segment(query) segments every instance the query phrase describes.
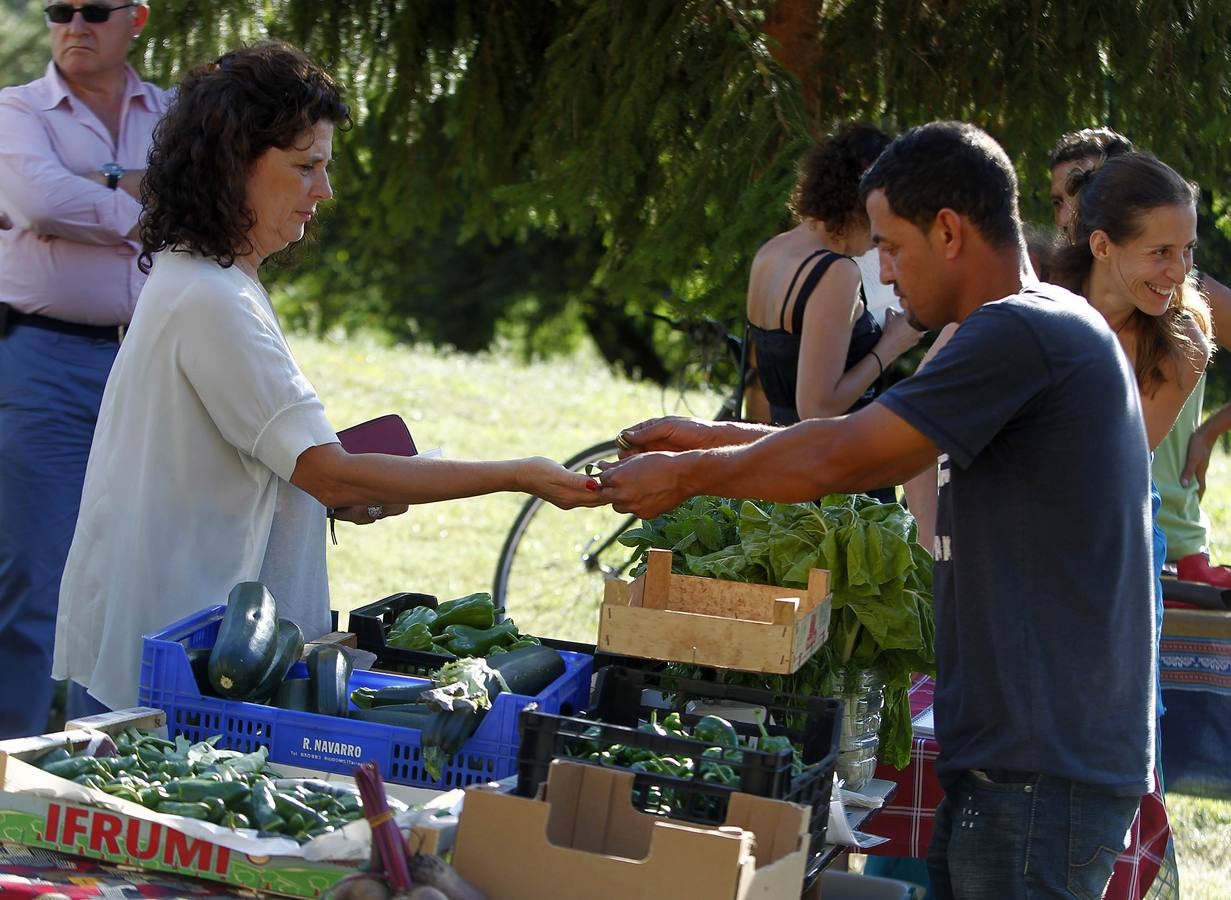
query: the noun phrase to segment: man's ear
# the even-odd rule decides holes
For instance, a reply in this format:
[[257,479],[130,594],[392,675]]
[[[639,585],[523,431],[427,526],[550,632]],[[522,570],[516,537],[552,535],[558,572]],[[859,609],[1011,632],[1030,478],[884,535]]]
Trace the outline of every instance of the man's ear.
[[1101,230],[1096,230],[1089,236],[1089,245],[1093,258],[1097,260],[1106,260],[1110,254],[1111,240],[1105,231]]
[[149,16],[149,8],[147,4],[143,3],[139,3],[133,8],[132,27],[132,37],[135,39],[140,33],[147,21]]
[[950,260],[954,259],[960,254],[964,240],[963,223],[961,216],[953,210],[948,208],[942,208],[937,214],[932,224],[929,237],[935,251],[945,259]]

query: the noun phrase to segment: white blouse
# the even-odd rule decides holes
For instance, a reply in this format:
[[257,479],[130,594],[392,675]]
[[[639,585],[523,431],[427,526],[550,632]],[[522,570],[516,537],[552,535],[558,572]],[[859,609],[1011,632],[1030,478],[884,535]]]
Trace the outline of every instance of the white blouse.
[[277,599],[279,615],[299,623],[308,641],[330,630],[325,549],[325,511],[314,498],[288,483],[301,452],[337,440],[314,389],[296,364],[265,291],[243,272],[191,254],[166,252],[157,257],[107,383],[87,469],[78,521],[61,583],[52,676],[72,679],[113,710],[136,705],[143,637],[208,606],[224,603],[236,582],[261,580]]

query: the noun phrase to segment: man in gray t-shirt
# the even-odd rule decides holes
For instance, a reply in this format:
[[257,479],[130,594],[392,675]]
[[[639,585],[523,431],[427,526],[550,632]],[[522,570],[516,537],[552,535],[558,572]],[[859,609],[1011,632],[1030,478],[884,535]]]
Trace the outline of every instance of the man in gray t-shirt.
[[974,126],[941,122],[914,129],[894,140],[861,181],[885,284],[892,284],[914,326],[928,330],[961,321],[956,335],[926,368],[859,412],[836,419],[809,420],[786,429],[670,418],[645,422],[622,433],[626,459],[604,472],[601,492],[619,510],[651,518],[696,493],[795,501],[907,480],[944,455],[935,570],[937,668],[936,721],[946,798],[938,810],[928,865],[937,897],[1101,896],[1142,794],[1151,788],[1154,642],[1150,578],[1147,450],[1139,400],[1132,373],[1103,319],[1077,296],[1035,280],[1025,259],[1013,167],[998,144]]

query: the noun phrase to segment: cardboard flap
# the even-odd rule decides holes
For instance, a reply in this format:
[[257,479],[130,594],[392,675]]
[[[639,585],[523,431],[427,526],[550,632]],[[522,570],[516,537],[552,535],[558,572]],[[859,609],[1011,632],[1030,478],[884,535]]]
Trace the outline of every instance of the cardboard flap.
[[809,845],[810,808],[799,804],[788,804],[796,810],[796,815],[783,814],[781,801],[772,801],[744,793],[737,792],[732,795],[729,803],[726,825],[749,830],[756,835],[755,856],[758,867],[763,867],[797,851],[807,852]]

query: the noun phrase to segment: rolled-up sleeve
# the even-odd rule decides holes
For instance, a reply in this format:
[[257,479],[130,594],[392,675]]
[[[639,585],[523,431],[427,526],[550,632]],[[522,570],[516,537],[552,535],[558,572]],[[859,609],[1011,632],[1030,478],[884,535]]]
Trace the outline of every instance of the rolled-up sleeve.
[[175,312],[174,339],[180,343],[179,364],[225,440],[240,451],[258,460],[283,479],[289,482],[299,455],[308,448],[338,441],[315,390],[297,365],[270,314],[255,297],[226,291],[222,282],[201,282],[187,288]]
[[136,224],[141,209],[140,202],[123,191],[110,189],[68,169],[53,145],[43,121],[27,101],[11,92],[2,92],[0,96],[0,202],[16,227],[41,235],[50,235],[85,243],[111,245],[123,242]]

